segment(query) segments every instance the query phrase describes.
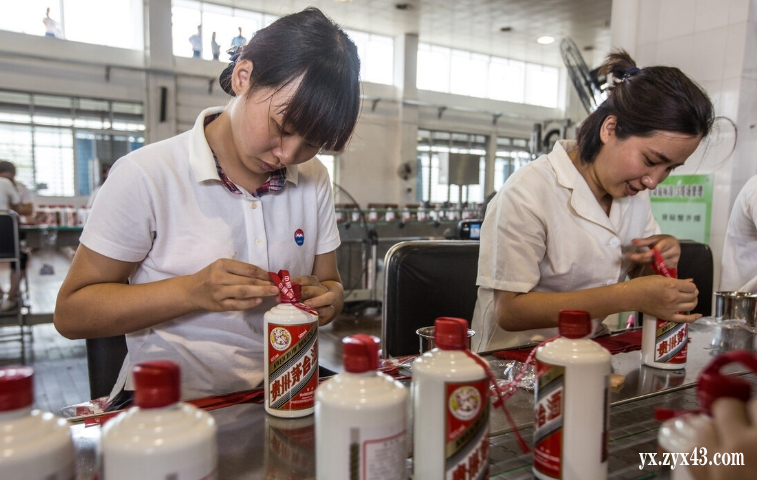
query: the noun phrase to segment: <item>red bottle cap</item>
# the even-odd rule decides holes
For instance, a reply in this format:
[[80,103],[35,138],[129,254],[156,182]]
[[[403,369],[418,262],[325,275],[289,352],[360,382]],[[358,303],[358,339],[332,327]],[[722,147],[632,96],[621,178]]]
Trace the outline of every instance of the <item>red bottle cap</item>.
[[733,398],[746,402],[751,398],[751,384],[744,378],[720,373],[722,368],[731,363],[740,363],[746,366],[753,372],[757,373],[757,353],[740,350],[723,353],[717,357],[707,365],[698,378],[697,393],[698,398],[701,408],[709,413],[713,404],[717,399],[726,397]]
[[0,368],[0,412],[15,410],[22,408],[29,407],[33,404],[33,368],[24,366],[9,366]]
[[592,326],[591,319],[588,312],[580,310],[561,310],[559,313],[559,332],[561,336],[572,339],[576,339],[585,337],[591,334],[592,330]]
[[709,412],[715,400],[726,397],[733,398],[746,402],[751,398],[751,384],[743,378],[718,374],[710,374],[704,373],[700,376],[697,390],[697,394],[700,405],[703,409]]
[[134,406],[147,409],[165,407],[177,403],[180,399],[180,369],[178,365],[169,361],[148,361],[136,365],[133,371],[135,387]]
[[379,367],[379,347],[380,341],[377,337],[365,334],[357,334],[343,338],[343,363],[346,371],[352,373],[362,373],[370,371],[376,371]]
[[464,350],[467,346],[468,321],[464,319],[451,317],[440,317],[435,320],[434,339],[436,347],[445,350]]

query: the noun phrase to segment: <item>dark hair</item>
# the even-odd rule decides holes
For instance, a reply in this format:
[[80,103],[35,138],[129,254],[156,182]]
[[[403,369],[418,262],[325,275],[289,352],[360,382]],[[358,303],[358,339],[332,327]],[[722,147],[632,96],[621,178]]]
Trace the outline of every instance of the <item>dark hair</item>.
[[0,174],[9,173],[14,176],[16,172],[16,168],[14,164],[9,161],[1,160],[0,161]]
[[592,163],[596,158],[603,145],[600,138],[600,130],[606,118],[611,115],[617,118],[615,133],[620,140],[633,136],[650,136],[656,131],[666,131],[705,137],[710,133],[715,117],[712,103],[704,90],[676,67],[655,66],[639,69],[626,51],[618,50],[609,54],[600,69],[600,74],[606,74],[611,85],[608,98],[579,125],[576,135],[581,161]]
[[309,142],[329,150],[340,151],[345,147],[356,125],[360,107],[360,86],[359,79],[360,63],[355,45],[341,28],[330,20],[318,9],[311,7],[300,12],[280,18],[267,27],[257,31],[247,45],[240,48],[231,64],[220,74],[220,84],[225,91],[234,97],[230,76],[238,60],[250,60],[253,65],[250,94],[255,88],[272,87],[278,89],[302,76],[302,81],[284,112],[283,122]]

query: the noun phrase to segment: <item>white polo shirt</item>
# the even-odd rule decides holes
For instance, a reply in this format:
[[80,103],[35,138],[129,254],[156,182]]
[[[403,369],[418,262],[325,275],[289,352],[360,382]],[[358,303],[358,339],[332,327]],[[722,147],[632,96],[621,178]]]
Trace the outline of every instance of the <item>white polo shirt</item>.
[[20,202],[20,196],[14,184],[8,179],[4,177],[0,177],[0,210],[9,210],[12,205],[18,205]]
[[[139,264],[129,281],[133,284],[143,284],[177,276],[194,274],[219,258],[231,258],[256,265],[269,271],[288,270],[293,277],[312,273],[315,256],[333,251],[340,243],[335,218],[330,181],[325,167],[316,159],[288,169],[285,188],[255,197],[240,187],[242,195],[229,192],[219,179],[212,153],[204,134],[204,117],[224,110],[217,107],[203,111],[190,131],[167,140],[142,147],[117,161],[104,182],[81,237],[81,242],[93,251],[114,259]],[[142,361],[164,359],[178,362],[182,372],[182,398],[186,399],[253,388],[263,380],[263,314],[275,305],[274,299],[266,299],[258,308],[235,312],[195,312],[127,335],[128,354],[114,393],[123,387],[132,390],[131,367]]]
[[757,293],[757,176],[753,176],[747,182],[738,195],[734,203],[727,227],[723,249],[721,274],[719,290],[724,291],[736,291]]
[[647,237],[660,232],[653,217],[648,192],[639,192],[636,196],[613,199],[609,217],[605,214],[586,182],[566,153],[576,148],[576,141],[558,141],[551,152],[517,170],[507,181],[490,203],[482,227],[477,282],[479,289],[472,325],[476,333],[471,344],[474,351],[485,351],[522,345],[547,339],[557,334],[557,328],[537,329],[518,332],[505,331],[498,326],[495,313],[494,290],[526,293],[531,291],[568,292],[613,284],[624,280],[633,265],[623,254],[632,248],[630,239]]

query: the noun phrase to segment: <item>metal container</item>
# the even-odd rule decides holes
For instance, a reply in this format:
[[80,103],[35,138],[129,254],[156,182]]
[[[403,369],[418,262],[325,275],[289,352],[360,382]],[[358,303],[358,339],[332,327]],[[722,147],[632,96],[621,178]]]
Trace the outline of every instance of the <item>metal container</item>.
[[[419,337],[420,344],[420,348],[419,353],[422,354],[435,348],[434,333],[434,326],[425,327],[415,330]],[[467,348],[470,349],[471,345],[471,337],[475,335],[475,331],[469,328],[467,334],[468,339],[467,344]]]
[[715,292],[715,316],[725,320],[731,319],[742,320],[749,326],[754,327],[757,319],[757,294],[745,292],[732,292],[723,291],[719,292]]

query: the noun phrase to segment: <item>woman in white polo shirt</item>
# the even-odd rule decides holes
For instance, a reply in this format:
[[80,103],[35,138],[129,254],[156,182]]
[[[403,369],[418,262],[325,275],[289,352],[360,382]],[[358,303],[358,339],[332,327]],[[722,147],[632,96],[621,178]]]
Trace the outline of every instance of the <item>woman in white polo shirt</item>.
[[342,309],[343,291],[334,253],[340,241],[336,226],[330,181],[325,167],[313,158],[321,148],[340,152],[352,135],[359,111],[359,61],[355,45],[342,30],[315,8],[283,17],[257,33],[247,46],[242,47],[221,75],[220,84],[233,97],[227,106],[203,110],[191,131],[144,147],[116,161],[103,185],[81,237],[81,244],[59,293],[54,318],[56,328],[68,338],[90,338],[126,334],[128,354],[113,393],[133,391],[130,370],[138,362],[165,358],[179,363],[182,371],[182,399],[254,388],[263,381],[263,313],[274,306],[278,291],[266,273],[285,269],[303,285],[303,301],[318,310],[321,325],[331,321]]
[[610,54],[601,69],[613,83],[609,96],[578,128],[576,141],[559,141],[552,152],[515,171],[488,206],[482,229],[478,277],[479,293],[471,327],[477,332],[472,348],[481,351],[517,346],[546,339],[557,334],[558,311],[562,309],[587,310],[595,320],[623,311],[636,311],[679,322],[692,322],[700,316],[681,314],[695,307],[698,290],[692,282],[647,275],[653,247],[659,250],[669,267],[677,266],[681,246],[674,237],[662,234],[652,215],[648,193],[684,162],[710,132],[714,119],[713,107],[705,92],[677,68],[663,67],[638,68],[625,51]]

